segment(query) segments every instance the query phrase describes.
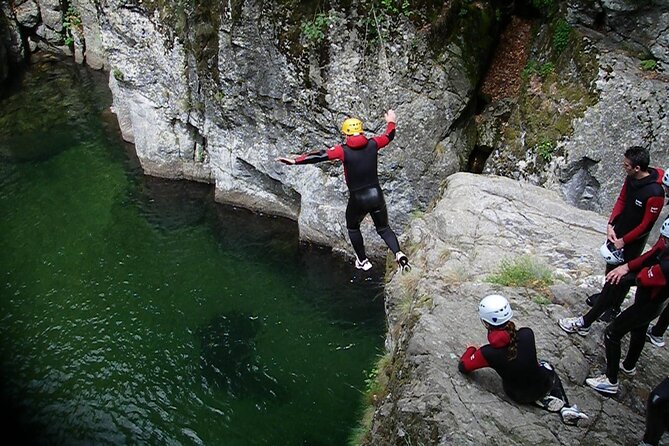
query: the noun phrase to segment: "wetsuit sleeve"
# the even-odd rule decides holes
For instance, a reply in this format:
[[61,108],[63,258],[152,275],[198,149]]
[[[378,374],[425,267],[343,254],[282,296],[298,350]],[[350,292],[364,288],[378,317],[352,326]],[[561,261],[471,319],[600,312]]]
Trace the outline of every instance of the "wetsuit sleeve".
[[614,225],[617,218],[622,212],[624,208],[625,204],[626,192],[628,183],[626,179],[624,184],[618,197],[615,203],[608,222],[609,224]]
[[330,160],[327,154],[327,150],[319,150],[321,151],[316,151],[305,154],[298,156],[295,160],[295,164],[312,164],[320,162]]
[[386,146],[394,139],[395,133],[395,129],[396,127],[394,122],[388,122],[386,130],[383,135],[373,137],[372,139],[376,142],[378,149],[377,147],[377,151]]
[[622,237],[625,244],[629,244],[643,235],[649,232],[655,222],[658,218],[664,203],[664,197],[656,196],[647,198],[645,205],[643,217],[641,223]]
[[326,150],[325,149],[304,154],[299,156],[295,159],[295,164],[312,164],[324,161],[332,160],[337,159],[343,160],[343,149],[339,144]]
[[478,369],[488,367],[489,365],[482,353],[481,349],[477,349],[470,345],[461,357],[460,359],[458,368],[461,373],[468,373]]
[[664,247],[664,242],[660,236],[656,242],[651,248],[651,249],[644,253],[640,256],[628,262],[628,266],[630,271],[637,271],[641,270],[645,266],[650,266],[656,262],[655,259],[656,254],[660,252]]
[[[648,267],[642,269],[637,276],[637,285],[639,286],[651,288],[660,288],[667,285],[667,276],[669,273],[669,262],[664,262]],[[651,298],[655,296],[655,293],[651,293]]]

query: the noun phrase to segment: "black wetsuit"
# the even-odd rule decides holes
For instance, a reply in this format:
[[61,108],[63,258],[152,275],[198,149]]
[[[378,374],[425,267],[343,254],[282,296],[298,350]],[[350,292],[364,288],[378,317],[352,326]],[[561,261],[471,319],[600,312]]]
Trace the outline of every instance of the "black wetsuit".
[[328,149],[303,155],[295,160],[296,164],[307,164],[330,160],[341,160],[344,165],[344,172],[349,194],[349,199],[346,211],[346,223],[351,243],[359,260],[367,259],[362,235],[360,231],[360,225],[367,213],[371,216],[377,232],[382,238],[390,250],[395,254],[400,251],[398,239],[389,225],[386,205],[383,193],[379,184],[377,169],[378,165],[378,151],[387,145],[393,140],[395,133],[395,123],[389,122],[385,134],[368,139],[363,135],[349,136],[343,144],[332,147]]
[[658,446],[660,440],[665,431],[669,430],[669,378],[665,378],[662,382],[655,387],[650,394],[647,403],[646,423],[643,441],[652,446]]
[[489,344],[483,346],[479,349],[470,346],[461,357],[458,369],[465,374],[480,368],[489,367],[494,369],[502,379],[504,391],[514,401],[520,403],[532,403],[540,400],[550,394],[563,400],[568,405],[567,398],[559,378],[553,369],[539,362],[537,358],[534,334],[530,328],[524,327],[516,331],[516,355],[511,359],[509,355],[510,338],[506,330],[491,330],[488,334]]
[[[630,338],[627,355],[623,363],[626,369],[632,369],[636,365],[645,344],[646,332],[651,321],[661,313],[669,296],[669,249],[665,248],[662,235],[650,251],[628,263],[631,271],[639,273],[632,273],[636,279],[637,290],[635,294],[634,303],[624,310],[611,324],[606,327],[604,339],[607,363],[606,375],[611,383],[616,383],[621,355],[621,341],[625,334],[630,333]],[[622,279],[627,280],[629,274]]]
[[[664,191],[661,180],[664,173],[663,169],[653,168],[648,168],[649,175],[638,180],[628,176],[625,181],[613,208],[609,220],[617,237],[622,238],[625,243],[623,250],[623,257],[625,264],[640,256],[646,244],[650,232],[659,216],[664,204]],[[598,309],[584,317],[587,327],[609,309],[616,315],[620,312],[620,308],[630,288],[630,284],[624,283],[617,286],[606,288],[599,293],[592,303],[602,300]],[[605,271],[606,274],[614,269],[616,265],[607,264]]]

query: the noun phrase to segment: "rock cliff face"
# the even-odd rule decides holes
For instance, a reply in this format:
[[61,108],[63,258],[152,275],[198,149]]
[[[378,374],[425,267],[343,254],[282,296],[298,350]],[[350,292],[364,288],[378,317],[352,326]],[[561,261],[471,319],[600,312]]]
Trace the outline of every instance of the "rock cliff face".
[[[633,379],[620,378],[621,390],[617,397],[605,398],[583,385],[584,379],[603,370],[605,365],[602,332],[606,324],[596,322],[587,337],[566,334],[557,325],[558,318],[585,312],[585,296],[599,289],[605,264],[597,254],[605,229],[606,219],[597,213],[576,209],[553,192],[500,177],[483,177],[461,173],[449,177],[443,196],[432,212],[412,222],[406,239],[415,267],[409,274],[395,274],[386,289],[389,320],[388,346],[393,356],[385,371],[388,381],[385,395],[378,401],[367,445],[423,444],[430,445],[576,445],[636,445],[644,432],[644,403],[650,390],[665,377],[668,360],[665,352],[647,344]],[[530,326],[535,332],[539,357],[553,364],[562,380],[572,404],[576,404],[591,417],[578,428],[563,425],[558,416],[530,406],[518,406],[505,396],[499,377],[490,369],[477,371],[468,376],[458,373],[458,359],[467,346],[486,344],[485,329],[478,319],[478,304],[483,295],[501,293],[508,297],[514,310],[517,326]],[[535,264],[546,266],[554,275],[556,283],[543,291],[499,286],[488,281],[504,260],[511,262],[525,255]]]
[[478,144],[492,154],[483,171],[525,180],[558,191],[571,203],[581,208],[608,213],[616,198],[620,181],[620,165],[622,154],[627,148],[636,145],[647,148],[651,154],[651,164],[662,168],[669,167],[669,119],[666,105],[669,98],[669,79],[664,70],[668,63],[667,30],[669,26],[669,3],[665,0],[642,2],[613,0],[604,2],[568,2],[564,19],[555,20],[534,38],[528,48],[524,87],[518,96],[494,101],[478,116],[480,139]]
[[[511,9],[511,3],[422,1],[412,5],[366,0],[317,3],[274,0],[190,5],[168,0],[15,0],[3,5],[4,29],[5,54],[44,49],[73,55],[76,60],[109,71],[115,111],[126,139],[133,142],[147,174],[213,183],[216,200],[297,219],[302,238],[349,251],[342,215],[347,195],[339,165],[287,167],[275,163],[275,156],[323,148],[341,141],[336,128],[348,114],[363,118],[367,133],[382,131],[384,109],[394,107],[399,113],[398,139],[382,154],[380,171],[393,224],[400,234],[413,214],[423,212],[438,198],[439,186],[448,175],[468,168],[513,177],[558,191],[572,204],[606,214],[615,199],[620,178],[619,160],[624,149],[635,143],[650,148],[654,165],[669,165],[666,106],[669,92],[663,69],[667,62],[668,0],[547,3],[548,18],[535,21],[538,32],[528,47],[523,83],[518,96],[497,98],[482,108],[477,92],[501,25]],[[382,255],[386,252],[370,225],[363,225],[372,253]],[[471,164],[477,150],[489,158],[482,168]]]

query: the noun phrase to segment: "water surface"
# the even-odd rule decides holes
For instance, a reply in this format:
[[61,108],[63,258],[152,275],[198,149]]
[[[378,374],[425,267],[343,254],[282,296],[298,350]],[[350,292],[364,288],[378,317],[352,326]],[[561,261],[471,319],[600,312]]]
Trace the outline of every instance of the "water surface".
[[323,249],[300,245],[295,223],[215,204],[211,186],[142,176],[131,147],[121,141],[115,120],[108,110],[110,99],[103,75],[63,63],[43,63],[26,73],[18,90],[0,102],[0,367],[6,424],[27,439],[46,444],[74,444],[343,445],[357,420],[364,379],[381,348],[384,329],[381,277],[359,275],[349,264]]

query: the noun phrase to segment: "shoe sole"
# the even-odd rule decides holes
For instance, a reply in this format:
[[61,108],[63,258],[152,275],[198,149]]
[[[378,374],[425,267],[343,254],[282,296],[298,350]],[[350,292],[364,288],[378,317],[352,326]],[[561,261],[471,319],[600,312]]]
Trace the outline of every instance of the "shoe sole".
[[661,344],[654,340],[647,334],[647,341],[649,342],[656,347],[660,347],[658,348],[664,347],[665,343],[666,342],[662,341]]
[[609,390],[596,387],[586,383],[589,387],[598,392],[611,395],[614,395],[618,393],[618,389],[613,390]]

